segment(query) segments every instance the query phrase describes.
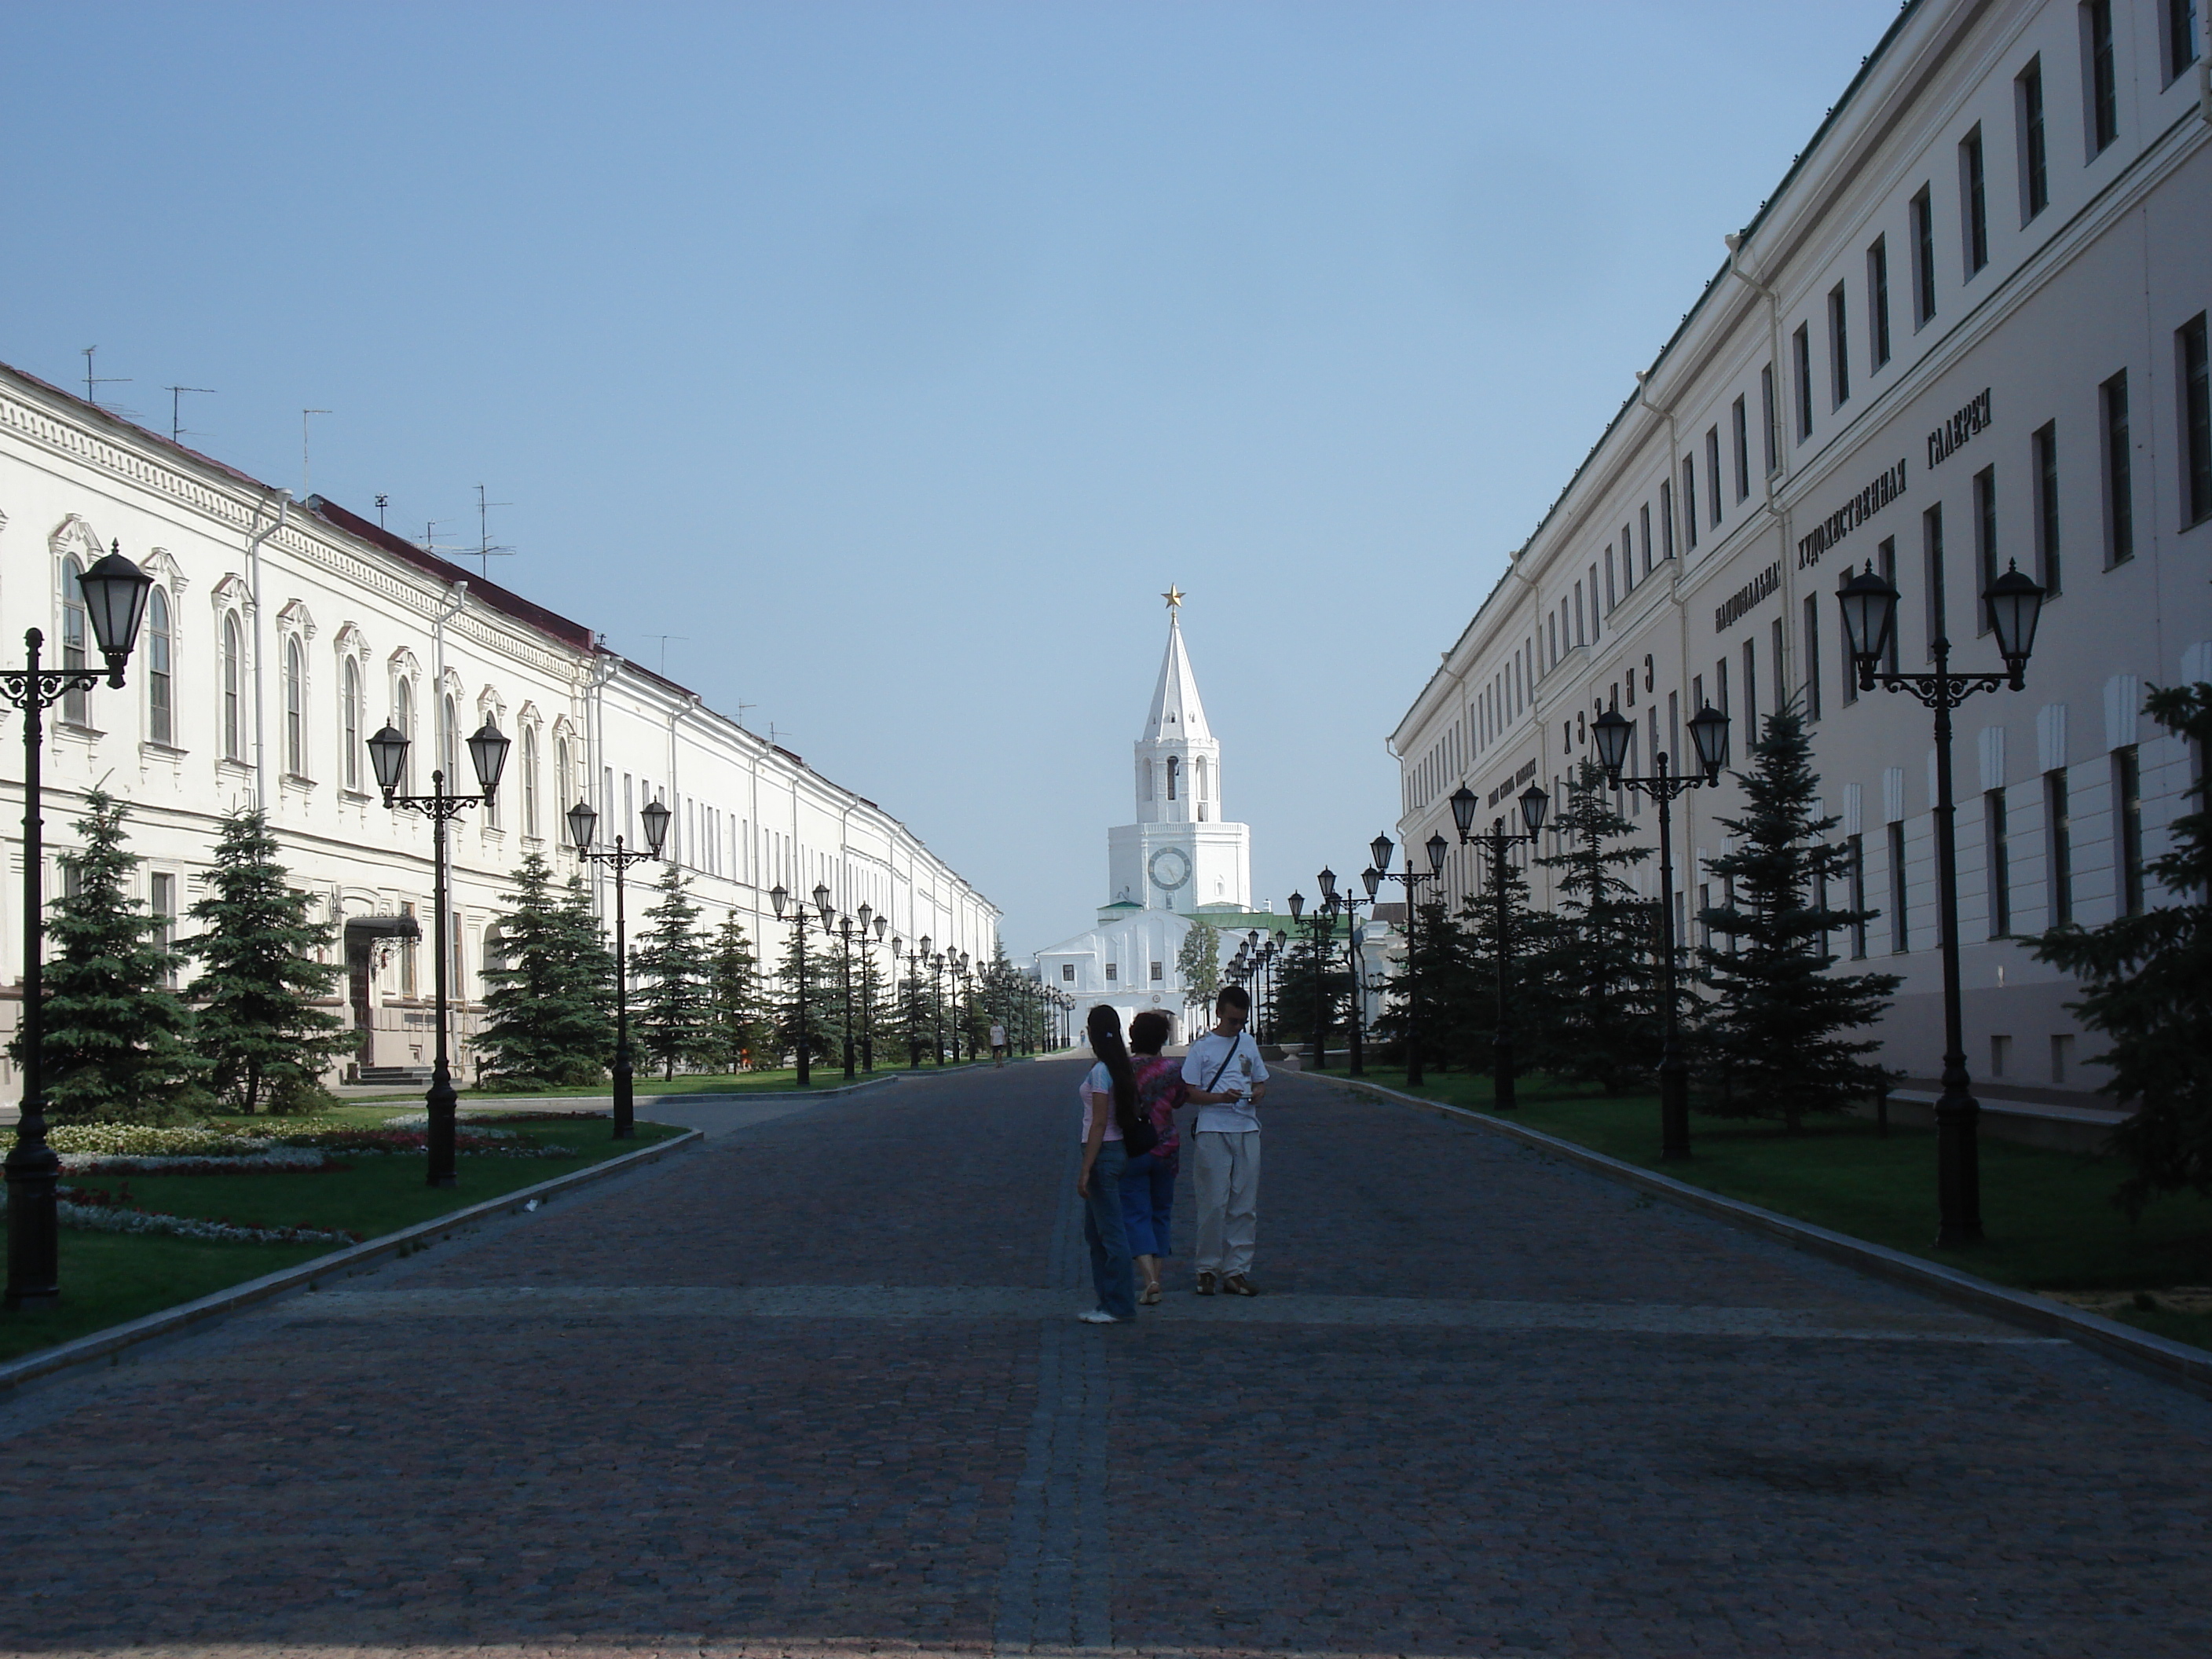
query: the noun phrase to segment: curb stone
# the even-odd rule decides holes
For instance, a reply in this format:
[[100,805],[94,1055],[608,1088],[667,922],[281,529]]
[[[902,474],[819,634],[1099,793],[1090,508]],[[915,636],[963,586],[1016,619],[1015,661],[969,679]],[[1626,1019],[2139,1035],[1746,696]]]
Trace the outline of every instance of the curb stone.
[[702,1131],[689,1130],[676,1137],[450,1212],[309,1261],[0,1364],[0,1394],[36,1379],[100,1358],[113,1360],[125,1350],[301,1287],[312,1289],[319,1279],[351,1273],[416,1243],[449,1234],[475,1222],[523,1209],[533,1203],[649,1163],[703,1140]]
[[2121,1364],[2212,1399],[2212,1352],[2106,1318],[1705,1189],[1498,1116],[1405,1093],[1358,1079],[1316,1077],[1341,1088],[1476,1125],[1644,1192],[1879,1277],[1935,1296],[1956,1306],[2045,1334],[2073,1340]]

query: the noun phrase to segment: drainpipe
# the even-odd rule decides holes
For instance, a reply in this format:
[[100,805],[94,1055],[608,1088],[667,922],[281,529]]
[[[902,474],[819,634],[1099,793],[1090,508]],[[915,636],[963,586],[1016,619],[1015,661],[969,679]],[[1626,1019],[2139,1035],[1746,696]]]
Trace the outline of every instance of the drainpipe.
[[678,785],[678,747],[677,737],[677,725],[685,714],[702,706],[702,699],[696,694],[689,694],[685,700],[672,709],[668,717],[667,775],[670,803],[676,817],[672,828],[678,837],[678,857],[690,854],[696,868],[696,854],[684,830]]
[[264,711],[265,661],[263,648],[263,615],[260,551],[264,543],[287,526],[291,497],[288,488],[274,491],[277,507],[276,517],[266,528],[252,532],[246,545],[252,617],[254,743],[255,753],[255,810],[265,812],[268,799]]
[[[1778,404],[1783,390],[1781,368],[1779,302],[1778,292],[1747,272],[1741,264],[1741,235],[1731,232],[1723,238],[1729,256],[1729,272],[1766,299],[1769,316],[1769,347],[1768,362]],[[1777,478],[1787,472],[1789,457],[1778,433],[1769,430],[1762,434],[1763,501],[1770,514],[1777,512],[1773,501]],[[1764,443],[1774,442],[1779,465],[1771,473],[1763,467]],[[1762,421],[1766,420],[1766,411],[1762,408]]]

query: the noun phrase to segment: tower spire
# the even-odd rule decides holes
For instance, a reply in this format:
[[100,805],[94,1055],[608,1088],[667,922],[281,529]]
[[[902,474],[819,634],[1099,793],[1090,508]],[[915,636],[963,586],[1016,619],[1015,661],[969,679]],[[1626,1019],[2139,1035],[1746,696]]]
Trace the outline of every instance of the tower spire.
[[1170,630],[1144,736],[1146,740],[1211,741],[1211,734],[1179,625],[1180,590],[1170,589]]

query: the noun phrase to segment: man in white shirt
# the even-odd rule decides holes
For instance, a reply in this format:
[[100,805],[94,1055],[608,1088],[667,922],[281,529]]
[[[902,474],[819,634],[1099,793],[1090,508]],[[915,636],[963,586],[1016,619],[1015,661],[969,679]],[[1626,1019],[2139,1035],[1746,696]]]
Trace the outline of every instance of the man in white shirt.
[[995,1022],[989,1026],[988,1036],[996,1066],[1003,1067],[1006,1060],[1008,1049],[1008,1041],[1006,1030],[1003,1024]]
[[1269,1077],[1257,1046],[1244,1030],[1250,1012],[1250,996],[1239,986],[1223,988],[1216,1002],[1217,1024],[1190,1044],[1182,1070],[1188,1102],[1200,1108],[1194,1124],[1197,1294],[1257,1295],[1248,1278],[1255,1240],[1261,1138],[1257,1110]]

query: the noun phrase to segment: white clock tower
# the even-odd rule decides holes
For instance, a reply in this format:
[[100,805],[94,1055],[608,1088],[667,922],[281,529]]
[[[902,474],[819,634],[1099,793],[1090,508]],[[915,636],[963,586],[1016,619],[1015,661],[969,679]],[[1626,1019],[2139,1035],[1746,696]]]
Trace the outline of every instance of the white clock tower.
[[1143,736],[1135,744],[1135,823],[1109,830],[1109,905],[1191,913],[1201,906],[1218,905],[1248,910],[1250,902],[1249,827],[1224,819],[1219,745],[1210,732],[1178,622],[1182,593],[1172,586],[1165,595],[1171,617],[1166,649]]

